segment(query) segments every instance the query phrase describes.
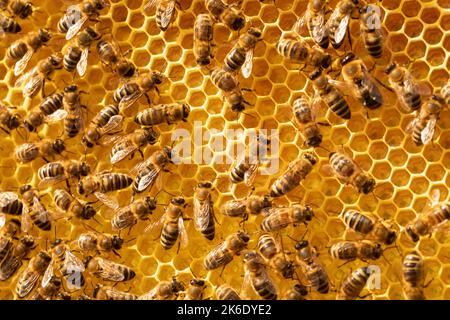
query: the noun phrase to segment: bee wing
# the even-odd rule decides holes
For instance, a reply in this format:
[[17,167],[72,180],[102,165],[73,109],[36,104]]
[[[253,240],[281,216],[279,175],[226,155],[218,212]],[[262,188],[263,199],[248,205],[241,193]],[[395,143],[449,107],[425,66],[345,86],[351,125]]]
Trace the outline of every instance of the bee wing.
[[104,259],[102,258],[98,258],[99,267],[100,271],[97,273],[101,278],[113,281],[119,282],[124,280],[124,276],[123,273],[121,273],[117,267],[117,264],[109,260]]
[[150,165],[150,159],[148,159],[146,160],[141,162],[136,165],[131,169],[130,173],[134,175],[141,171],[146,167]]
[[152,186],[156,181],[156,180],[158,177],[161,170],[160,168],[155,168],[151,170],[150,171],[150,172],[142,177],[141,178],[139,181],[137,190],[140,192],[141,192]]
[[271,214],[266,216],[264,219],[266,221],[271,221],[270,224],[273,228],[281,227],[286,225],[292,223],[292,219],[289,216],[289,208],[273,208],[276,210],[273,210]]
[[298,33],[300,33],[301,28],[305,25],[306,18],[304,16],[300,18],[295,22],[295,23],[292,28],[292,30]]
[[144,233],[148,233],[161,228],[163,224],[165,218],[165,214],[163,214],[159,219],[151,223],[144,229]]
[[354,87],[350,84],[346,82],[342,81],[335,80],[331,79],[329,79],[328,82],[332,85],[339,90],[344,92],[349,91],[353,92],[352,91]]
[[123,124],[123,116],[119,115],[114,115],[116,116],[112,116],[107,123],[102,129],[102,130],[104,134],[107,133],[112,132],[116,130],[121,128]]
[[23,211],[21,219],[21,228],[22,232],[27,233],[31,230],[32,226],[32,223],[31,218],[29,212],[30,212],[30,208],[26,205],[24,205]]
[[200,202],[197,198],[198,197],[194,197],[194,223],[196,230],[201,231],[206,230],[209,224],[213,208],[211,205],[212,204],[209,198],[207,201]]
[[222,266],[230,262],[231,261],[229,257],[229,255],[224,255],[223,253],[224,249],[226,250],[224,243],[221,243],[210,251],[207,256],[211,257],[215,257],[214,258],[216,265],[221,266]]
[[166,1],[166,7],[164,11],[162,12],[161,13],[160,22],[161,20],[161,28],[166,29],[170,23],[172,19],[173,14],[175,7],[175,5],[176,1]]
[[252,291],[253,291],[252,280],[251,274],[247,268],[245,268],[244,278],[243,281],[241,289],[242,296],[248,298]]
[[417,117],[413,119],[408,125],[405,130],[406,133],[411,134],[413,130],[417,123],[418,123],[419,119]]
[[6,221],[6,215],[2,213],[0,213],[0,228],[1,228],[5,225]]
[[[87,15],[83,15],[78,21],[69,28],[67,33],[66,36],[66,40],[69,40],[73,38],[80,30],[84,24],[87,20],[88,19]],[[80,14],[82,14],[81,11]]]
[[81,54],[81,56],[76,68],[77,68],[77,71],[81,78],[82,77],[85,75],[87,68],[87,64],[89,52],[89,48],[87,47],[85,48],[84,48]]
[[28,49],[28,50],[25,54],[20,60],[16,62],[14,70],[14,74],[15,76],[19,76],[24,71],[27,66],[33,55],[34,51],[30,49]]
[[253,49],[246,51],[246,56],[245,61],[243,65],[241,70],[244,77],[245,78],[249,78],[251,74],[253,65],[253,57],[254,51]]
[[311,31],[311,36],[314,40],[316,43],[320,43],[327,34],[327,28],[325,18],[323,15],[316,15],[312,20],[314,26],[315,26]]
[[115,199],[109,197],[103,193],[99,192],[94,192],[94,195],[103,203],[110,208],[114,210],[117,210],[119,207],[119,205]]
[[122,160],[130,154],[138,149],[138,147],[136,144],[132,143],[125,148],[121,150],[117,151],[113,154],[112,152],[111,155],[111,164],[114,164]]
[[30,71],[20,76],[16,81],[14,85],[14,87],[20,87],[26,82],[27,82],[30,77],[34,74],[37,69],[36,67]]
[[157,296],[157,293],[158,289],[159,288],[155,287],[147,293],[142,295],[138,297],[138,300],[155,300]]
[[255,178],[258,171],[259,165],[259,161],[258,163],[251,165],[244,175],[244,179],[246,186],[252,186]]
[[149,0],[144,7],[144,11],[147,12],[149,11],[157,4],[158,0]]
[[336,44],[341,44],[345,37],[347,31],[347,27],[349,23],[350,17],[350,15],[346,15],[340,22],[335,32],[334,37]]
[[76,271],[83,272],[85,271],[85,267],[82,261],[69,250],[66,250],[64,264],[68,270],[72,270]]
[[43,83],[43,77],[39,75],[35,75],[37,76],[34,76],[28,80],[23,89],[23,96],[27,97],[31,97],[42,87]]
[[8,253],[7,255],[1,263],[0,268],[0,281],[3,281],[8,279],[13,275],[20,265],[21,260],[15,255],[13,254],[13,250],[11,249]]
[[421,139],[424,144],[428,144],[433,138],[435,131],[436,123],[437,119],[438,118],[434,117],[430,119],[429,119],[424,129],[422,130],[421,135]]
[[265,208],[261,210],[261,212],[264,218],[267,217],[271,215],[277,211],[277,208]]
[[20,280],[19,278],[19,281],[23,279],[25,278],[23,278],[26,274],[26,281],[20,282],[21,286],[21,293],[25,296],[29,294],[35,286],[38,280],[39,280],[40,274],[29,269],[32,267],[29,265],[26,272],[22,274],[22,276]]
[[51,280],[54,275],[54,273],[55,259],[52,259],[45,272],[42,279],[42,286],[45,287],[49,284]]
[[188,236],[184,223],[184,219],[181,217],[180,216],[178,222],[178,226],[180,237],[180,243],[182,248],[183,248],[187,247],[188,243]]
[[12,192],[0,192],[0,207],[4,207],[11,203],[12,202],[18,200],[18,196],[16,193]]
[[64,119],[67,117],[68,113],[66,110],[62,109],[59,109],[47,116],[45,118],[46,121],[51,123],[52,122],[56,122]]
[[143,96],[144,93],[140,90],[134,92],[133,93],[122,98],[119,104],[119,107],[121,111],[123,111],[127,109],[133,105],[139,98]]
[[58,183],[64,180],[65,178],[64,174],[59,176],[51,177],[47,177],[43,179],[39,182],[38,187],[39,189],[44,188],[45,188],[49,185],[53,185]]

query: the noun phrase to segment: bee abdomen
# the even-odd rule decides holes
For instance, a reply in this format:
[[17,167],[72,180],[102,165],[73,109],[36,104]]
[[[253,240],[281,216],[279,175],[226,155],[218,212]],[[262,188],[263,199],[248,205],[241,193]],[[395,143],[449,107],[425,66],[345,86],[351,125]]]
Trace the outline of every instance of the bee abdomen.
[[246,53],[244,49],[240,48],[234,48],[226,57],[224,63],[224,69],[230,72],[233,72],[239,70],[243,65],[245,61],[246,57]]
[[308,266],[308,270],[305,275],[308,280],[313,288],[318,292],[322,294],[325,294],[329,292],[329,282],[327,277],[324,271],[321,267],[314,265],[312,266]]
[[412,136],[412,139],[417,146],[419,146],[423,145],[421,134],[424,128],[424,126],[419,122],[414,125]]
[[116,103],[118,103],[126,96],[130,95],[136,91],[139,90],[138,85],[135,83],[126,83],[115,91],[114,93],[114,97],[113,98]]
[[64,125],[65,131],[68,137],[70,138],[74,137],[80,132],[82,125],[82,120],[79,116],[70,114],[64,119]]
[[414,286],[418,285],[418,283],[422,280],[423,270],[423,265],[422,258],[416,253],[418,252],[413,251],[406,256],[404,261],[403,264],[403,274],[405,281]]
[[209,240],[213,240],[215,235],[215,225],[214,218],[211,216],[210,215],[208,226],[203,230],[201,232],[205,237],[205,238]]
[[226,285],[222,285],[216,289],[216,295],[219,300],[241,300],[241,299],[236,291],[232,288]]
[[329,105],[330,109],[338,116],[342,118],[347,120],[351,118],[351,112],[349,107],[345,99],[338,92],[333,90],[335,92],[335,96],[333,99],[329,99],[332,101]]
[[374,225],[372,220],[365,216],[354,210],[348,210],[344,215],[344,222],[347,226],[348,227],[354,230],[363,234],[367,234],[373,229]]
[[12,60],[18,60],[22,58],[26,53],[28,51],[28,47],[25,42],[21,41],[19,42],[14,43],[8,48],[7,53],[7,57]]
[[64,175],[65,169],[64,171],[64,167],[59,163],[57,162],[54,162],[46,164],[39,168],[38,172],[38,176],[40,180],[42,180],[46,178],[49,178]]
[[277,292],[275,287],[270,279],[257,277],[258,278],[253,279],[253,283],[255,290],[258,294],[259,296],[265,300],[275,300],[277,297]]
[[52,114],[56,111],[62,107],[63,94],[61,93],[57,93],[48,97],[39,105],[39,109],[46,115],[48,115]]
[[96,115],[92,121],[94,123],[101,127],[105,126],[111,118],[112,117],[119,114],[119,107],[114,105],[110,105],[101,109],[99,113]]
[[342,243],[338,243],[333,245],[330,249],[331,256],[335,259],[347,260],[351,260],[356,258],[357,254],[357,250],[356,246],[352,243],[349,243],[346,242]]
[[[17,199],[7,204],[6,206],[0,207],[0,212],[13,215],[21,215],[22,213],[23,207],[23,203],[19,200]],[[0,260],[1,262],[1,258]]]
[[161,234],[161,241],[160,241],[163,248],[167,250],[173,247],[176,242],[178,238],[179,232],[177,224],[167,223],[164,227]]
[[79,61],[80,61],[82,52],[81,51],[78,47],[70,47],[68,51],[64,56],[63,63],[64,69],[70,72],[74,71]]
[[117,173],[108,173],[110,174],[106,174],[102,175],[101,180],[101,192],[109,192],[118,190],[126,188],[132,184],[133,180],[131,177],[125,174]]
[[111,224],[114,229],[118,230],[122,230],[127,228],[131,228],[133,226],[137,223],[137,220],[131,211],[126,211],[114,216],[111,221]]
[[230,172],[230,178],[232,183],[239,183],[243,181],[244,181],[245,175],[245,173],[248,169],[245,163],[243,163],[233,168],[232,169]]
[[38,228],[44,231],[49,231],[51,228],[51,222],[49,218],[49,213],[47,212],[45,213],[46,217],[43,221],[42,219],[42,215],[44,215],[44,213],[41,214],[41,217],[39,217],[39,218],[32,212],[30,215],[33,222]]
[[347,278],[344,281],[342,285],[342,290],[347,297],[354,298],[358,297],[360,293],[366,284],[368,279],[370,275],[368,267],[364,267],[356,270]]

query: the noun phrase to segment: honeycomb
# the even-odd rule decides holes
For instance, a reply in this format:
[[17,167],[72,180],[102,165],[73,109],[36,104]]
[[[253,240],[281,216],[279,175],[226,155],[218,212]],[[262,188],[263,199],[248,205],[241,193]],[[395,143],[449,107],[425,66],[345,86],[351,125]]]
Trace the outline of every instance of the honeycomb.
[[[280,169],[274,176],[257,175],[254,194],[265,194],[273,181],[304,149],[303,139],[292,121],[291,103],[300,95],[313,95],[311,84],[295,65],[284,60],[276,51],[275,43],[284,34],[290,31],[295,22],[305,12],[307,1],[278,0],[270,1],[244,0],[241,5],[248,22],[263,29],[263,35],[254,52],[254,66],[252,74],[247,80],[239,76],[241,86],[252,89],[244,95],[251,104],[238,120],[208,76],[208,71],[197,67],[193,53],[193,27],[196,15],[206,12],[203,0],[180,0],[175,19],[164,33],[156,26],[154,10],[149,14],[144,13],[145,0],[112,0],[109,12],[100,16],[99,28],[113,35],[123,52],[131,49],[128,57],[141,69],[148,69],[163,71],[169,77],[160,87],[161,95],[153,97],[157,103],[185,102],[192,107],[187,123],[157,126],[161,136],[158,143],[144,150],[145,158],[163,146],[172,144],[171,135],[174,128],[183,128],[193,133],[194,121],[200,121],[203,128],[218,130],[204,139],[201,148],[208,151],[211,139],[222,138],[224,129],[278,129],[280,138]],[[440,201],[449,201],[450,173],[450,109],[444,109],[438,122],[434,142],[422,147],[415,146],[405,128],[414,116],[402,112],[393,93],[381,88],[386,104],[368,115],[354,100],[350,103],[352,118],[347,123],[330,113],[322,116],[333,125],[321,128],[324,139],[321,145],[329,151],[344,147],[362,168],[373,174],[377,181],[375,195],[358,195],[352,187],[341,184],[337,179],[324,174],[319,168],[328,162],[328,151],[316,147],[319,162],[295,192],[274,201],[278,205],[287,205],[299,202],[311,204],[316,215],[308,225],[306,237],[317,250],[336,290],[350,271],[367,264],[358,260],[341,266],[342,262],[333,261],[327,251],[330,244],[355,235],[347,230],[337,215],[345,209],[355,208],[393,222],[395,230],[399,230],[423,210],[433,189],[440,189]],[[236,257],[220,275],[220,269],[206,272],[202,264],[203,256],[227,236],[241,228],[238,219],[221,216],[219,206],[227,200],[245,198],[250,191],[243,184],[233,185],[229,180],[230,164],[218,164],[213,160],[222,154],[217,151],[209,163],[172,165],[169,173],[163,173],[164,192],[158,193],[158,203],[167,204],[172,194],[183,195],[187,200],[186,216],[192,217],[192,199],[195,185],[201,180],[214,181],[213,199],[218,222],[215,239],[209,242],[196,231],[191,220],[186,223],[189,239],[187,248],[164,250],[154,234],[142,234],[147,223],[140,222],[128,233],[121,233],[126,242],[118,257],[112,255],[106,257],[130,266],[137,274],[131,282],[120,283],[114,288],[138,294],[146,293],[159,282],[176,276],[186,284],[193,276],[206,279],[208,286],[204,296],[213,296],[214,287],[226,282],[239,291],[243,281],[242,258]],[[448,81],[450,62],[450,14],[448,0],[388,0],[381,3],[388,52],[378,63],[374,71],[374,76],[387,83],[383,70],[389,61],[405,64],[415,77],[437,91]],[[402,255],[414,248],[423,256],[426,270],[426,279],[434,279],[425,290],[426,299],[450,299],[450,234],[443,229],[413,245],[402,232],[395,243]],[[0,140],[0,189],[16,191],[24,183],[38,184],[36,170],[45,163],[41,158],[23,166],[16,162],[13,156],[15,146],[27,140],[34,141],[44,137],[57,138],[63,134],[62,123],[43,125],[37,134],[31,133],[26,136],[15,130],[8,136],[3,134]],[[112,102],[112,95],[120,80],[98,63],[95,49],[90,52],[88,72],[82,79],[62,70],[56,72],[45,88],[48,93],[73,81],[89,94],[82,96],[82,103],[88,107],[87,118],[92,118],[101,107]],[[72,241],[89,226],[101,232],[112,232],[110,222],[113,211],[97,203],[97,221],[56,220],[53,232],[41,233],[34,227],[32,234],[38,236],[40,245],[31,255],[47,247],[47,243],[56,237]],[[21,89],[14,87],[13,64],[6,59],[6,47],[21,35],[3,35],[0,53],[0,101],[16,107],[23,117],[41,98],[23,99]],[[401,256],[394,247],[384,251],[384,257],[374,262],[382,271],[381,289],[366,291],[372,294],[365,299],[403,299],[400,268]],[[45,26],[54,30],[65,8],[74,2],[34,0],[33,5],[39,9],[31,19],[21,21],[24,34],[39,27]],[[64,138],[68,146],[66,157],[85,160],[97,171],[110,170],[109,147],[94,147],[87,154],[78,137],[71,139]],[[238,35],[220,23],[214,25],[215,65],[220,65]],[[305,234],[305,226],[290,226],[282,232],[285,250],[293,252],[294,242],[288,238],[299,239]],[[30,65],[60,49],[66,40],[57,36],[35,54]],[[27,261],[10,280],[0,283],[0,299],[13,299],[17,277],[26,267]],[[353,21],[350,28],[353,39],[354,52],[370,65],[374,62],[368,57],[358,36],[358,24]],[[253,215],[245,224],[246,231],[252,235],[248,248],[256,248],[261,217]],[[114,165],[113,171],[126,172],[141,160],[137,153],[134,158]],[[281,279],[270,272],[281,293],[296,282]],[[116,193],[122,207],[130,202],[131,188]],[[336,291],[321,296],[312,290],[307,299],[334,299]],[[86,293],[90,293],[98,279],[88,276]],[[56,210],[49,194],[41,199],[50,210]],[[131,132],[138,127],[132,121],[127,121],[124,132]],[[128,113],[145,108],[145,102],[140,100]],[[163,214],[161,206],[150,217],[153,222]],[[248,298],[257,299],[256,294],[250,293]],[[329,4],[333,7],[337,1],[331,0]],[[231,146],[238,141],[230,139]]]

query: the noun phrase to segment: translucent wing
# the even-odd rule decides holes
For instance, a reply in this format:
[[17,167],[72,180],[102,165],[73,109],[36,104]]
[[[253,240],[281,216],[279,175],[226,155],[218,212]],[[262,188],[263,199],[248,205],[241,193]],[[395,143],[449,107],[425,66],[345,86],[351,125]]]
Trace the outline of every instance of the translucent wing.
[[123,111],[127,109],[133,105],[139,98],[143,96],[144,93],[141,91],[140,90],[133,92],[133,93],[122,98],[119,104],[119,107],[121,111]]
[[12,202],[18,200],[18,196],[16,193],[12,192],[0,192],[0,207],[4,207],[11,203]]
[[187,247],[188,243],[188,236],[184,223],[184,219],[181,217],[179,217],[178,224],[179,233],[180,237],[180,243],[182,248],[183,248]]
[[16,62],[14,70],[14,74],[15,76],[19,76],[24,71],[27,66],[33,55],[34,51],[30,49],[28,49],[28,50],[25,54],[20,60]]
[[84,24],[87,20],[88,19],[87,15],[83,15],[78,21],[69,28],[67,33],[66,36],[66,40],[69,40],[73,38],[80,30]]
[[27,82],[30,77],[36,72],[37,68],[35,67],[30,71],[20,76],[16,81],[14,85],[14,87],[20,87],[26,82]]
[[322,15],[317,15],[312,18],[312,24],[311,23],[309,24],[314,26],[313,28],[310,27],[311,32],[311,36],[316,43],[320,43],[327,34],[327,28],[325,22],[324,16]]
[[23,89],[23,96],[28,97],[30,98],[34,96],[38,90],[42,87],[43,83],[43,77],[39,75],[35,75],[28,80]]
[[435,132],[436,122],[437,120],[434,116],[433,118],[429,119],[424,129],[422,130],[421,135],[421,139],[424,144],[428,144],[433,138]]
[[124,275],[121,271],[120,273],[121,268],[119,269],[117,264],[111,261],[101,258],[97,257],[100,270],[96,273],[98,276],[104,279],[111,281],[116,281],[116,282],[125,280],[124,279]]
[[80,272],[81,272],[85,271],[85,267],[82,261],[69,250],[66,250],[64,264],[68,270],[76,270]]
[[[246,201],[244,200],[229,200],[228,202],[221,207],[221,212],[226,215],[233,216],[241,216],[245,214],[246,212]],[[226,211],[229,213],[225,213],[225,209],[226,207]]]
[[353,87],[353,86],[347,82],[330,79],[327,81],[332,85],[339,90],[344,92],[349,91],[351,91],[352,93]]
[[123,117],[120,115],[114,115],[116,116],[112,116],[104,127],[102,127],[102,131],[104,134],[107,133],[112,132],[121,128],[123,124]]
[[2,262],[0,266],[0,281],[3,281],[9,279],[16,271],[20,265],[21,260],[17,256],[13,254],[13,250],[10,250],[7,255],[5,259]]
[[304,26],[306,19],[305,21],[305,17],[301,17],[303,18],[298,19],[295,23],[292,28],[292,30],[298,33],[300,33],[301,28]]
[[51,177],[47,177],[41,180],[38,185],[38,188],[45,188],[46,186],[55,184],[60,182],[64,180],[65,178],[64,174],[59,176]]
[[147,174],[141,177],[141,178],[139,181],[137,190],[140,192],[144,191],[145,190],[149,187],[153,185],[158,177],[161,170],[160,168],[154,168]]
[[440,199],[440,192],[438,188],[432,190],[431,198],[428,200],[424,209],[423,212],[427,212],[428,211],[438,204]]
[[241,291],[240,291],[242,295],[243,296],[247,298],[251,295],[251,291],[253,291],[252,280],[251,273],[245,268],[244,278],[243,281],[241,289]]
[[209,225],[210,220],[212,213],[212,209],[211,202],[209,199],[203,202],[199,201],[197,197],[194,197],[194,223],[196,230],[201,231],[202,231],[206,230]]
[[19,281],[23,279],[22,277],[26,275],[26,280],[21,282],[21,290],[22,296],[25,296],[29,294],[32,290],[36,284],[40,276],[41,275],[37,272],[30,271],[29,269],[32,266],[28,266],[28,272],[23,273],[21,278]]
[[149,0],[144,7],[144,11],[148,12],[149,11],[154,7],[155,7],[155,6],[158,1],[159,0]]
[[289,216],[289,208],[275,208],[275,210],[269,215],[264,218],[264,221],[271,221],[270,226],[274,229],[276,229],[280,227],[284,227],[291,223],[292,223],[292,219]]
[[64,119],[67,117],[68,113],[66,110],[62,109],[59,109],[57,110],[51,114],[45,117],[45,120],[48,122],[56,122]]
[[135,175],[136,174],[143,170],[148,166],[150,166],[151,163],[150,159],[148,159],[146,160],[141,162],[136,165],[131,169],[130,173]]
[[110,208],[114,210],[117,210],[119,207],[119,205],[116,200],[109,197],[103,193],[99,192],[94,192],[94,195],[103,203]]
[[259,166],[259,162],[255,164],[251,165],[247,171],[245,172],[244,177],[245,184],[250,187],[251,185],[252,187],[255,178],[258,171]]
[[419,121],[419,119],[418,118],[414,118],[408,125],[405,130],[405,132],[411,134],[413,130],[416,125]]
[[147,293],[138,297],[138,300],[155,300],[157,296],[158,288],[159,287],[155,287]]
[[224,255],[223,252],[225,248],[224,247],[224,243],[222,243],[211,250],[208,254],[209,257],[213,256],[215,257],[214,260],[217,266],[222,266],[229,263],[231,261],[229,255]]
[[159,219],[155,221],[150,224],[144,229],[144,233],[148,233],[162,228],[165,218],[165,214],[163,214]]
[[24,233],[28,233],[31,229],[32,225],[32,223],[30,215],[30,209],[28,206],[24,205],[23,212],[21,218],[21,229]]
[[87,47],[83,49],[80,59],[77,65],[77,71],[80,76],[81,77],[83,77],[85,75],[87,68],[88,56],[89,52],[89,48]]
[[65,255],[64,265],[67,272],[66,278],[66,282],[69,289],[78,289],[82,287],[83,281],[83,275],[82,273],[85,269],[84,265],[80,259],[73,254],[70,250],[66,250]]
[[253,65],[253,56],[254,50],[248,50],[246,53],[246,58],[241,70],[244,77],[245,78],[249,78],[251,74]]
[[42,279],[42,286],[45,287],[49,284],[51,280],[54,275],[54,273],[55,259],[52,258],[52,259],[45,272]]
[[123,149],[116,151],[114,153],[111,153],[111,164],[114,164],[122,160],[132,153],[138,149],[138,146],[136,145],[137,144],[131,143]]
[[334,35],[334,39],[337,45],[341,44],[345,36],[347,31],[347,27],[349,23],[350,17],[350,15],[346,15],[340,22],[339,25],[336,30]]
[[160,16],[161,26],[159,26],[163,29],[167,29],[167,28],[170,23],[172,19],[173,14],[175,7],[175,5],[176,1],[166,1],[166,6],[165,10],[162,11]]
[[6,215],[2,213],[0,213],[0,228],[1,228],[5,225],[6,221]]

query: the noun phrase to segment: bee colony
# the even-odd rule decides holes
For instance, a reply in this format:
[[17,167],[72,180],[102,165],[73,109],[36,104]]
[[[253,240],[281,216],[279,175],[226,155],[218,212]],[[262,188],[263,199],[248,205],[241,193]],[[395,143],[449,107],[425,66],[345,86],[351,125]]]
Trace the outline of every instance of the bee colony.
[[[450,141],[449,78],[450,17],[448,1],[330,1],[322,8],[322,1],[227,1],[199,0],[161,1],[132,0],[116,1],[32,1],[32,6],[19,6],[23,1],[0,0],[0,99],[1,103],[0,172],[2,223],[0,246],[0,299],[90,298],[107,299],[189,299],[202,298],[285,299],[450,299],[450,269],[449,196]],[[217,161],[240,143],[239,137],[227,137],[225,131],[230,129],[248,131],[275,129],[279,137],[270,141],[269,159],[280,159],[277,171],[265,176],[253,164]],[[189,144],[212,157],[178,163],[170,158],[179,141],[172,134],[182,129],[193,137]],[[368,8],[379,8],[381,28],[370,28]],[[213,139],[224,139],[228,149],[213,150]],[[320,12],[324,12],[325,34],[320,28]],[[206,134],[193,141],[199,126]]]

